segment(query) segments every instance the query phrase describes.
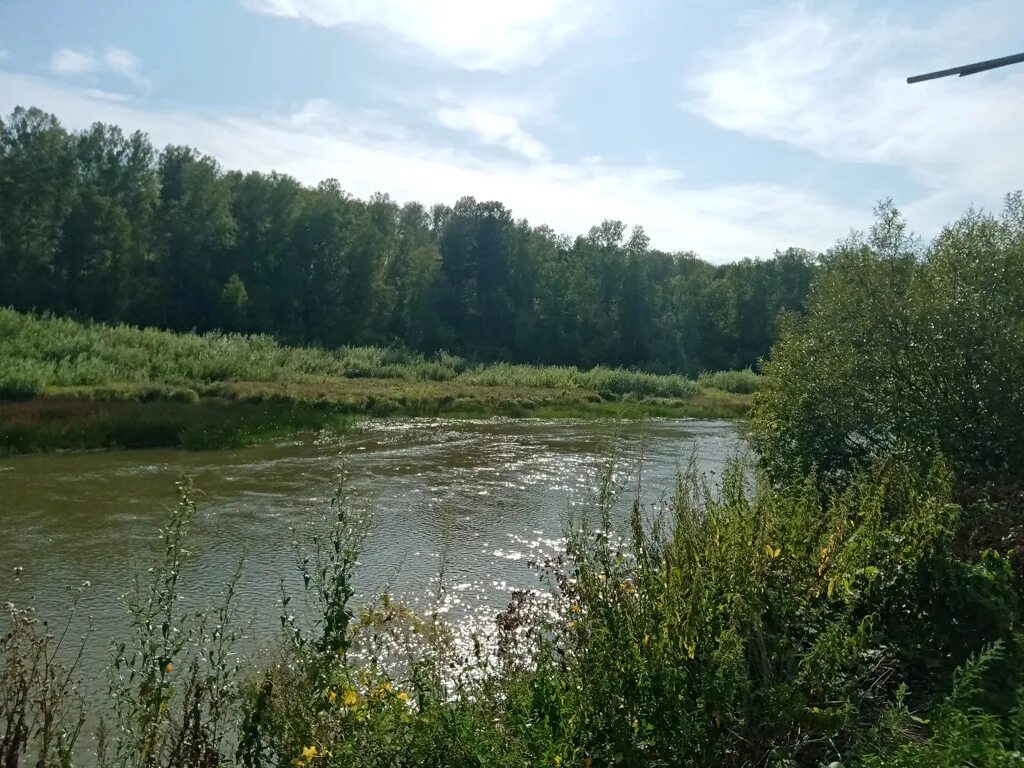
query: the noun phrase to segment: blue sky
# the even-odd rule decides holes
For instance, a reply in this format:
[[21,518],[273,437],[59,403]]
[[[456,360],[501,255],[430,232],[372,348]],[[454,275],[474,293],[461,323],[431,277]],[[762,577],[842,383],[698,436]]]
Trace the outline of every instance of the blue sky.
[[1024,50],[1024,4],[1017,0],[906,2],[765,3],[752,0],[513,0],[160,0],[0,0],[0,113],[21,105],[39,105],[76,129],[98,120],[148,131],[156,144],[188,143],[218,158],[227,168],[280,170],[311,184],[332,176],[355,195],[386,192],[400,201],[453,202],[462,195],[502,200],[519,216],[573,235],[608,217],[644,226],[657,248],[694,251],[715,262],[766,255],[792,244],[821,250],[851,229],[867,225],[874,201],[892,195],[918,232],[929,235],[969,205],[992,208],[1024,179],[1024,65],[975,76],[907,86],[906,75]]

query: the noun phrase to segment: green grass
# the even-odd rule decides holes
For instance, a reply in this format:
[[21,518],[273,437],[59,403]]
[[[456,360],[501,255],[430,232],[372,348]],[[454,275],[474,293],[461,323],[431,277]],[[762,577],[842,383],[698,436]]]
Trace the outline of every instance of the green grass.
[[292,431],[336,427],[342,416],[411,416],[434,415],[605,418],[677,417],[732,418],[744,416],[750,397],[730,391],[724,381],[703,385],[684,377],[598,367],[587,371],[567,366],[477,365],[443,352],[430,356],[395,348],[365,347],[330,350],[281,346],[270,337],[215,334],[182,334],[123,326],[88,325],[65,319],[32,316],[0,309],[0,452],[13,453],[66,449],[153,447],[207,448],[245,444]]
[[208,400],[190,403],[168,401],[140,402],[131,400],[97,401],[69,399],[48,399],[14,403],[0,403],[0,455],[63,450],[83,450],[101,448],[124,449],[172,447],[194,450],[239,447],[302,430],[345,430],[352,420],[337,408],[280,402],[254,403]]
[[698,384],[703,387],[717,389],[736,394],[752,394],[758,392],[761,388],[761,376],[749,369],[738,371],[702,372],[698,377]]
[[430,356],[394,347],[344,347],[336,350],[282,346],[270,337],[229,334],[185,334],[123,326],[86,325],[67,319],[31,316],[0,308],[0,394],[15,400],[58,388],[99,386],[121,383],[194,386],[198,384],[225,381],[306,383],[342,379],[392,379],[412,382],[455,381],[473,386],[503,386],[587,390],[601,393],[686,398],[699,392],[699,386],[688,378],[598,367],[585,372],[568,366],[474,365],[463,359],[443,352]]

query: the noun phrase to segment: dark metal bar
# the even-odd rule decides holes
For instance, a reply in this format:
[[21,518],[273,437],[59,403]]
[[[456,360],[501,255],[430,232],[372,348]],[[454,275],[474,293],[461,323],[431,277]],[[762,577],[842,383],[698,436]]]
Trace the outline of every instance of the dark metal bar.
[[906,78],[909,84],[955,75],[962,77],[1017,63],[1024,63],[1024,53],[1013,55],[934,72]]

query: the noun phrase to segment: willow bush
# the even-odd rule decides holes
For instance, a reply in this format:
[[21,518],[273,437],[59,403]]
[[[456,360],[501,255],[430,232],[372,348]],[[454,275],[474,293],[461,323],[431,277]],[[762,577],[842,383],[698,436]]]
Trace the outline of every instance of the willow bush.
[[1008,497],[1021,490],[1024,461],[1024,195],[1009,195],[1001,217],[971,211],[949,226],[926,248],[910,236],[898,211],[884,205],[869,235],[853,235],[826,253],[812,289],[806,317],[788,319],[763,371],[765,375],[751,415],[752,440],[774,476],[805,473],[817,466],[823,479],[841,482],[859,463],[893,450],[912,451],[925,463],[939,453],[949,460],[959,482],[967,488],[993,488]]

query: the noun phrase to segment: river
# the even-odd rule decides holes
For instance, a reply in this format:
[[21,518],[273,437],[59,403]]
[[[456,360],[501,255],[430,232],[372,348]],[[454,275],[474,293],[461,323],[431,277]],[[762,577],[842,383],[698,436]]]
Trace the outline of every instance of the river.
[[511,590],[538,586],[530,561],[559,551],[565,518],[571,507],[589,503],[599,475],[614,461],[619,514],[623,516],[638,488],[646,505],[665,503],[678,471],[693,457],[702,472],[719,473],[728,459],[744,449],[738,428],[731,422],[668,419],[630,422],[492,419],[413,419],[366,421],[343,435],[306,435],[246,449],[200,452],[161,450],[33,455],[0,460],[0,603],[34,604],[40,615],[57,621],[67,614],[70,588],[87,582],[78,613],[93,623],[81,669],[86,681],[100,682],[111,637],[123,636],[127,621],[122,596],[160,553],[158,533],[175,501],[175,481],[184,476],[192,477],[199,509],[189,538],[190,560],[181,577],[189,606],[214,605],[243,551],[246,559],[237,592],[236,613],[247,626],[247,648],[268,647],[280,636],[279,597],[298,588],[293,553],[294,530],[324,508],[344,470],[355,508],[370,514],[373,522],[360,556],[357,601],[369,599],[387,584],[394,595],[424,612],[435,607],[438,576],[444,561],[445,608],[464,633],[485,628],[505,605]]

